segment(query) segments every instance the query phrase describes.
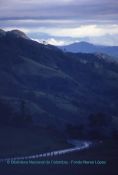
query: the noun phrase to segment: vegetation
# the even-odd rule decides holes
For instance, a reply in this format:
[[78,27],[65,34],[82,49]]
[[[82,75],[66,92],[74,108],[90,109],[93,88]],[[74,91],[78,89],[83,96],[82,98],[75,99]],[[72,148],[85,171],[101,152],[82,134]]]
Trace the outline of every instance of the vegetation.
[[20,112],[19,113],[14,111],[14,110],[11,106],[10,108],[10,104],[7,104],[7,101],[3,100],[1,100],[0,103],[0,125],[11,126],[20,127],[27,126],[31,124],[33,124],[32,118],[30,114],[29,115],[25,108],[26,104],[27,103],[23,100],[21,100],[20,110],[19,110]]

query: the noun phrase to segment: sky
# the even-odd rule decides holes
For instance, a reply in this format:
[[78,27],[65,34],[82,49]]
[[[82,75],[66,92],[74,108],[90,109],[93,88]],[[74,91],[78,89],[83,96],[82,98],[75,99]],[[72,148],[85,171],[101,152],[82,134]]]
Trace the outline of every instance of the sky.
[[40,42],[46,41],[51,44],[58,45],[66,45],[74,42],[85,41],[90,42],[95,44],[106,45],[118,45],[118,0],[0,0],[0,28],[6,30],[18,29],[23,31],[30,37]]

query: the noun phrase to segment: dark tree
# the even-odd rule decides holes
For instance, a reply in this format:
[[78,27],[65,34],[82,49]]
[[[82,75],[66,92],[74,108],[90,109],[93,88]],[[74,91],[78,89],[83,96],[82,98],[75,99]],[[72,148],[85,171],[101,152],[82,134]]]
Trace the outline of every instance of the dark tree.
[[89,126],[92,127],[100,127],[107,126],[109,121],[108,122],[109,118],[103,113],[98,113],[96,114],[91,114],[89,117]]
[[74,138],[79,138],[83,137],[84,133],[83,134],[84,129],[84,126],[82,125],[76,125],[78,126],[74,125],[68,124],[66,128],[66,131],[69,137]]
[[89,136],[92,138],[96,139],[100,139],[110,136],[109,129],[110,124],[111,126],[111,117],[107,115],[106,115],[103,113],[95,113],[97,114],[92,114],[88,117],[89,121]]
[[1,100],[0,103],[0,124],[2,125],[6,125],[10,124],[12,116],[13,111],[12,110],[10,106],[11,105],[9,105],[3,100]]
[[30,114],[29,113],[26,101],[25,100],[21,100],[20,107],[20,113],[16,113],[13,118],[13,122],[15,126],[23,127],[28,125],[31,124],[32,124],[33,120],[32,122],[32,118]]

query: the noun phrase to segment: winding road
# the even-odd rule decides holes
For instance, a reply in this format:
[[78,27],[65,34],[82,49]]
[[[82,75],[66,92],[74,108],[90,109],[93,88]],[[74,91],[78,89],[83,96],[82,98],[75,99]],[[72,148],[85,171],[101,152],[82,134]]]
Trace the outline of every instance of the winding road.
[[68,153],[77,151],[85,149],[90,147],[92,143],[93,142],[87,141],[80,141],[72,140],[74,141],[70,141],[68,142],[74,145],[74,146],[75,147],[71,148],[60,150],[53,151],[44,153],[38,154],[27,156],[17,157],[13,157],[0,159],[0,162],[12,161],[15,160],[13,161],[20,160],[24,160],[35,159],[45,157],[57,156],[59,155],[66,154]]

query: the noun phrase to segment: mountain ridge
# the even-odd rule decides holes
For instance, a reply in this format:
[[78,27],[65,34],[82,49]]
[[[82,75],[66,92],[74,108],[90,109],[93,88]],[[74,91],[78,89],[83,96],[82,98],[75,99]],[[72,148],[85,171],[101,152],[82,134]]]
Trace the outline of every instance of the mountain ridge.
[[112,116],[118,116],[117,106],[118,102],[117,98],[118,78],[118,66],[116,63],[112,63],[101,57],[101,55],[80,53],[66,53],[59,49],[54,46],[41,44],[35,41],[26,39],[21,37],[21,38],[8,37],[7,35],[0,39],[0,97],[2,102],[5,100],[11,107],[14,113],[18,114],[23,100],[24,101],[26,113],[30,114],[36,124],[43,126],[55,126],[59,128],[65,128],[69,124],[79,125],[83,122],[87,123],[87,117],[92,113],[102,112]]
[[12,31],[7,31],[0,29],[0,36],[3,37],[7,35],[7,36],[11,36],[11,38],[16,37],[14,38],[19,38],[30,39],[25,33],[17,29],[11,30]]
[[97,45],[87,42],[77,42],[75,43],[71,43],[73,44],[63,46],[59,46],[59,48],[67,52],[70,51],[68,52],[78,53],[76,52],[89,53],[96,53],[96,52],[110,55],[111,56],[116,57],[117,60],[118,56],[118,46],[111,46]]

